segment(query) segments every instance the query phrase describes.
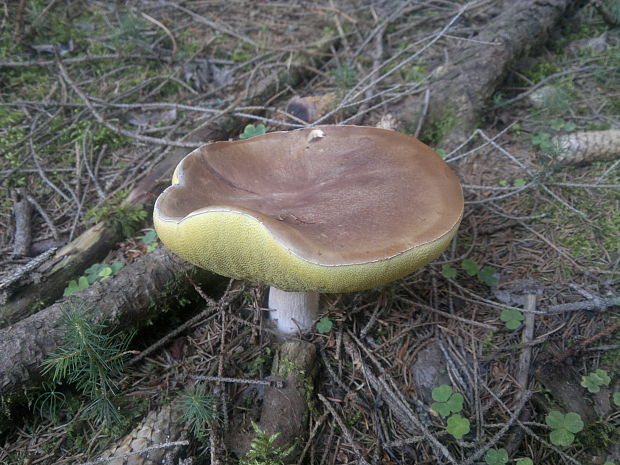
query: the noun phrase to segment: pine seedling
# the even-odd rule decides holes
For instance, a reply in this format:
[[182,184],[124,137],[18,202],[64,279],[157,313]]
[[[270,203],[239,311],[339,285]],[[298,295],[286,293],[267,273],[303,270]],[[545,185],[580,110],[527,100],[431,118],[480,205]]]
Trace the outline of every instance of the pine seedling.
[[123,375],[126,351],[133,334],[121,336],[111,333],[105,324],[94,322],[88,317],[92,310],[86,307],[72,304],[62,310],[60,342],[57,351],[49,356],[43,363],[43,373],[50,375],[54,384],[67,383],[74,385],[78,391],[90,400],[85,409],[86,415],[100,423],[110,423],[117,422],[122,419],[114,402],[115,397],[119,390],[117,379]]
[[207,392],[207,387],[203,384],[199,384],[181,393],[181,397],[183,416],[193,434],[198,438],[204,438],[208,428],[211,423],[218,418],[218,413],[216,409],[217,400],[214,396]]
[[274,443],[281,433],[269,435],[259,427],[256,423],[252,422],[252,425],[257,435],[251,442],[250,448],[240,461],[240,465],[281,465],[285,460],[293,451],[296,446],[291,446],[275,447]]

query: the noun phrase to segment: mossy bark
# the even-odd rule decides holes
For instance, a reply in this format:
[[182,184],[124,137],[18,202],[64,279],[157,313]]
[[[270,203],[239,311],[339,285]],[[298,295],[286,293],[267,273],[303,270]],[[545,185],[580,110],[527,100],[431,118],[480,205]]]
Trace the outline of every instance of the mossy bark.
[[104,322],[112,327],[133,328],[138,327],[151,318],[155,318],[167,301],[173,302],[178,300],[179,295],[187,294],[191,286],[184,277],[191,272],[194,280],[206,286],[214,286],[216,282],[221,282],[225,279],[207,271],[198,269],[177,257],[164,247],[144,256],[122,269],[110,279],[97,282],[77,294],[48,307],[8,327],[0,329],[0,394],[9,392],[38,378],[42,361],[58,347],[58,331],[64,306],[71,303],[92,309],[93,320]]
[[[510,64],[514,59],[546,40],[549,31],[558,21],[571,2],[570,0],[521,0],[513,2],[504,2],[503,10],[466,45],[460,42],[458,48],[449,51],[450,61],[447,65],[437,68],[434,73],[435,77],[429,87],[430,93],[430,103],[423,131],[432,133],[441,140],[432,141],[439,147],[450,151],[467,139],[483,115],[484,106],[502,82]],[[422,97],[408,99],[402,107],[402,114],[396,113],[396,117],[406,126],[415,127],[424,106]],[[442,120],[445,116],[446,108],[450,108],[457,124],[436,135],[438,129],[448,126]]]

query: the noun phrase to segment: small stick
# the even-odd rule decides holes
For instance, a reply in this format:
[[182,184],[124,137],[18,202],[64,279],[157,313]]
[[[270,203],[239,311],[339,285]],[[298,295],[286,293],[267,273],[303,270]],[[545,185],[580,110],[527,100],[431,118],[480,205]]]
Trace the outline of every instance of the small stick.
[[596,334],[580,342],[578,345],[567,350],[555,358],[555,363],[559,364],[567,358],[572,356],[582,351],[587,346],[600,339],[608,336],[613,333],[620,328],[620,322],[617,322]]
[[418,123],[414,136],[419,139],[419,135],[423,127],[425,121],[429,106],[430,100],[430,90],[428,87],[425,91],[424,96],[424,104],[422,113],[418,122]]
[[443,311],[439,310],[427,305],[416,302],[414,305],[447,318],[456,320],[462,323],[468,324],[492,331],[497,331],[497,327],[484,323],[462,317]]
[[[535,314],[528,311],[525,315],[525,320],[522,335],[522,349],[515,378],[522,391],[526,391],[528,387],[529,375],[531,363],[532,347],[531,343],[534,337],[535,321]],[[505,442],[506,448],[511,456],[516,451],[524,437],[525,433],[522,428],[512,428],[511,432],[508,436]],[[525,308],[531,310],[536,310],[536,295],[527,293],[526,297]],[[518,420],[523,421],[529,419],[529,411],[525,408],[520,414]]]
[[141,11],[141,15],[148,21],[152,23],[161,28],[170,39],[172,45],[172,49],[171,54],[168,60],[168,63],[171,64],[174,62],[174,58],[177,50],[177,43],[174,36],[168,28],[162,23],[156,19],[145,13]]
[[484,455],[485,452],[487,451],[500,440],[513,423],[518,422],[518,416],[533,393],[533,392],[527,390],[522,393],[514,412],[509,412],[510,418],[494,436],[485,444],[471,455],[468,459],[461,463],[461,465],[470,465]]
[[61,241],[59,232],[58,231],[51,219],[47,213],[37,201],[37,200],[28,194],[27,193],[26,197],[31,204],[32,204],[39,214],[43,219],[50,230],[53,237],[56,242],[60,242]]
[[58,58],[57,63],[61,75],[64,80],[82,100],[93,116],[98,122],[113,132],[133,139],[143,143],[190,148],[195,148],[201,144],[194,142],[187,142],[164,139],[141,135],[114,125],[108,122],[95,108],[89,97],[84,93],[69,75],[62,61]]
[[536,295],[527,293],[525,307],[528,311],[525,315],[525,324],[522,335],[523,348],[520,355],[516,379],[522,390],[527,389],[530,369],[532,349],[530,343],[533,339],[534,333],[535,315],[532,311],[536,310]]
[[317,432],[318,428],[322,425],[326,418],[326,414],[323,414],[316,422],[309,436],[305,446],[300,455],[296,463],[302,463],[308,450],[313,443],[313,440]]
[[593,300],[554,305],[548,308],[548,313],[559,313],[584,310],[591,310],[604,311],[611,307],[620,305],[618,298],[604,298],[594,297]]
[[16,17],[15,32],[14,34],[16,43],[20,44],[22,37],[22,26],[23,14],[25,7],[26,0],[20,0],[19,3],[17,12]]
[[329,401],[320,393],[318,393],[318,398],[324,404],[338,424],[342,431],[344,436],[347,440],[351,446],[358,458],[358,464],[363,465],[371,465],[365,459],[359,447],[354,440],[352,435],[348,427],[342,420]]
[[25,275],[34,269],[36,269],[40,264],[44,262],[55,253],[58,247],[53,247],[34,258],[19,268],[14,272],[0,281],[0,290],[8,288],[12,284],[20,279]]
[[27,194],[23,188],[16,189],[16,200],[14,208],[15,226],[15,230],[12,256],[15,257],[27,256],[29,253],[32,241],[32,207],[27,198]]
[[[207,308],[166,335],[155,343],[127,362],[127,366],[131,366],[144,358],[190,327],[208,316],[213,312],[219,308],[223,308],[229,306],[232,302],[240,293],[239,292],[232,295],[225,294],[220,301],[220,304],[211,299],[207,303]],[[190,283],[194,284],[192,280],[190,278]]]
[[360,336],[361,338],[365,338],[369,331],[371,330],[375,323],[378,315],[384,308],[379,304],[377,304],[371,316],[366,324],[362,330],[361,329]]
[[285,383],[280,380],[275,380],[271,381],[267,380],[256,380],[240,378],[223,377],[215,376],[193,376],[193,378],[199,380],[220,382],[229,383],[245,384],[258,385],[262,385],[275,387],[280,389],[284,387]]
[[151,451],[164,448],[168,448],[180,446],[185,446],[189,445],[189,441],[185,440],[181,441],[178,441],[159,444],[153,446],[147,447],[141,450],[106,458],[100,458],[94,461],[78,464],[81,465],[94,465],[103,463],[107,463],[115,460],[122,459],[132,456],[137,455],[143,454]]
[[47,176],[43,170],[40,164],[34,149],[33,142],[31,138],[29,141],[31,150],[31,155],[39,174],[45,183],[47,184],[59,195],[68,203],[72,200],[52,182]]
[[210,451],[211,465],[220,465],[221,463],[218,457],[218,439],[215,428],[211,427],[209,431]]

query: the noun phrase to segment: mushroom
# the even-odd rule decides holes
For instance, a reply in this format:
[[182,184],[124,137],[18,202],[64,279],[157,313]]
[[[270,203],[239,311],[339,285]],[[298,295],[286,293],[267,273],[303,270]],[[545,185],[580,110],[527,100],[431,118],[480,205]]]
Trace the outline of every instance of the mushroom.
[[270,285],[269,305],[280,332],[287,334],[309,331],[318,316],[318,293],[336,293],[364,290],[385,284],[407,275],[434,259],[445,249],[456,232],[463,213],[463,194],[457,178],[445,162],[431,149],[413,137],[380,128],[352,126],[323,126],[284,132],[275,132],[239,141],[213,143],[200,147],[185,157],[176,168],[172,184],[157,199],[154,210],[154,225],[160,238],[172,251],[193,264],[232,278],[249,280]]

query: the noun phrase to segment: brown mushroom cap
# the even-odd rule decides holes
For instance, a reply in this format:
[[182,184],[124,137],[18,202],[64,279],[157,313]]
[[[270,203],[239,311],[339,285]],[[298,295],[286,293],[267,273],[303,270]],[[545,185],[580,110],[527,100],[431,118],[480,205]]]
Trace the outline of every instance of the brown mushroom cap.
[[440,254],[457,230],[463,212],[463,194],[457,178],[444,161],[431,149],[414,138],[392,131],[375,128],[350,126],[325,126],[285,132],[276,132],[241,141],[216,143],[204,146],[189,154],[176,169],[174,183],[156,200],[154,223],[160,238],[177,254],[193,263],[227,276],[261,282],[289,291],[341,292],[365,289],[389,282],[416,270]]

